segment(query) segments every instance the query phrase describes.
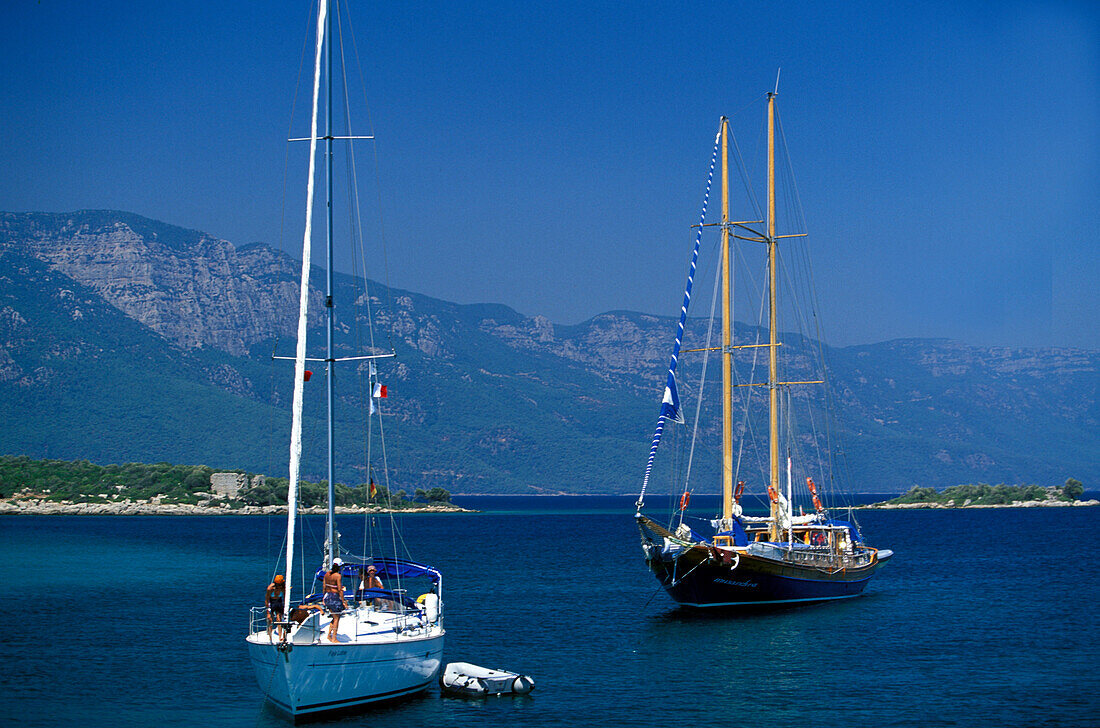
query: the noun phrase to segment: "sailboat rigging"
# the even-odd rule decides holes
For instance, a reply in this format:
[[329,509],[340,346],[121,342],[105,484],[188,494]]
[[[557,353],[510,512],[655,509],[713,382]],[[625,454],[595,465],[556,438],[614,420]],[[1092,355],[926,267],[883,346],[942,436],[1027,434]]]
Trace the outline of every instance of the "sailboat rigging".
[[[336,357],[334,347],[332,144],[335,139],[366,138],[333,134],[333,20],[328,0],[318,0],[310,136],[298,140],[309,141],[309,167],[295,357],[272,357],[294,361],[285,570],[281,612],[269,628],[264,608],[253,609],[246,641],[255,676],[268,701],[292,716],[321,713],[409,695],[422,690],[433,682],[440,667],[445,632],[442,623],[442,576],[436,568],[396,556],[352,555],[342,548],[336,525],[334,414],[336,403],[334,368],[338,362],[368,362],[368,384],[377,387],[376,361],[393,357],[394,352]],[[312,578],[314,589],[292,601],[298,519],[297,510],[301,469],[303,404],[306,361],[323,361],[327,376],[327,513],[321,565]],[[326,289],[325,296],[326,352],[323,358],[307,357],[307,315],[309,302],[315,173],[318,141],[324,141],[326,164]],[[327,77],[325,134],[318,136],[322,74]],[[418,579],[428,584],[428,590],[414,601],[401,586]],[[372,396],[370,410],[381,424],[381,404],[376,408]],[[382,588],[380,579],[396,582],[399,588]],[[373,493],[374,483],[369,464],[367,471]]]
[[[806,488],[812,500],[812,513],[795,515],[794,470],[790,431],[786,432],[786,454],[781,461],[781,419],[785,413],[790,427],[792,388],[824,384],[824,380],[782,381],[779,370],[779,305],[778,244],[784,238],[803,237],[804,233],[778,234],[776,226],[775,119],[776,92],[767,93],[767,199],[764,220],[732,221],[730,216],[729,159],[730,126],[727,117],[721,119],[715,145],[676,336],[660,410],[635,513],[646,564],[673,599],[689,607],[737,607],[823,601],[858,596],[879,567],[892,556],[891,550],[868,547],[854,521],[834,518],[824,504],[811,474],[805,474]],[[642,512],[666,422],[684,422],[677,390],[677,370],[704,227],[720,228],[720,258],[722,346],[694,350],[722,352],[721,512],[711,522],[714,532],[709,538],[700,535],[683,520],[691,497],[687,484],[680,502],[678,523],[664,526]],[[768,508],[767,516],[747,516],[741,503],[746,486],[734,457],[733,389],[767,386],[768,414],[768,467],[764,477]],[[731,288],[733,239],[762,244],[766,250],[767,343],[734,344]],[[768,351],[768,377],[766,382],[734,383],[734,359],[743,349]],[[721,222],[705,223],[713,172],[719,152],[721,156]]]

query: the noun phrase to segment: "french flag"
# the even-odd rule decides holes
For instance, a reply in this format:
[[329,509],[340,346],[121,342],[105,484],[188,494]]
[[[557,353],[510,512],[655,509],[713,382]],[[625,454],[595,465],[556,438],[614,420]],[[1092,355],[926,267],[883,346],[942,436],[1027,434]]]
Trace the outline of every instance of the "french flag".
[[375,398],[387,398],[387,387],[379,383],[375,383],[373,392],[372,396]]

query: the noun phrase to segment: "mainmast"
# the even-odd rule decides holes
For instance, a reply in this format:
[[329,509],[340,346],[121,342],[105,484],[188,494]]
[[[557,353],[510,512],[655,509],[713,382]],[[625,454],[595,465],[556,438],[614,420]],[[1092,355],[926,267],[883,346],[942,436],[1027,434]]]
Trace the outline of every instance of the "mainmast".
[[333,13],[329,12],[326,17],[327,29],[325,44],[327,70],[325,155],[326,163],[326,249],[327,263],[326,286],[327,332],[326,359],[327,381],[327,448],[328,504],[326,528],[328,566],[338,553],[335,535],[334,438],[334,352],[333,348],[334,330],[333,286],[333,211],[332,198],[333,176],[332,127],[333,89],[332,26]]
[[[779,386],[777,360],[777,304],[776,300],[777,282],[775,213],[774,127],[774,99],[776,94],[768,92],[767,121],[768,146],[767,155],[767,233],[766,238],[769,280],[768,289],[769,323],[769,436],[770,492],[779,493],[778,390]],[[771,531],[770,536],[774,542],[778,533],[778,500],[770,500]]]
[[730,307],[731,270],[730,257],[729,181],[728,166],[728,118],[721,117],[722,193],[721,243],[722,251],[722,327],[723,427],[723,481],[722,518],[728,523],[732,518],[733,494],[732,403],[732,317]]

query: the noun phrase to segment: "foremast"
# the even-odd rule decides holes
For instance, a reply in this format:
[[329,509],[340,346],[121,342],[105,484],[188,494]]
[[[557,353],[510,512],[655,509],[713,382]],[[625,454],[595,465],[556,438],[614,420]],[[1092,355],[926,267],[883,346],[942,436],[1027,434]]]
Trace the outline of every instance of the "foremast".
[[778,392],[779,388],[777,356],[778,340],[776,286],[777,282],[775,212],[774,135],[774,93],[769,92],[767,110],[767,195],[766,238],[769,280],[768,291],[769,321],[769,378],[768,382],[769,398],[769,463],[770,537],[774,541],[778,536],[778,499],[774,494],[779,494],[779,455]]

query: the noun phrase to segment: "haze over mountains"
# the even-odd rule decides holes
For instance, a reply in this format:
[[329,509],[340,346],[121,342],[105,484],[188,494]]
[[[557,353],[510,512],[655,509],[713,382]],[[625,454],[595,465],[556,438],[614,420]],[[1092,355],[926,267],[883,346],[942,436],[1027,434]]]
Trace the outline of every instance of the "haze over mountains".
[[[166,461],[285,475],[291,364],[271,361],[272,351],[292,355],[297,301],[297,262],[263,243],[237,247],[231,243],[124,212],[84,211],[68,214],[0,212],[0,452],[105,463]],[[675,319],[628,312],[607,312],[575,326],[563,326],[498,305],[460,305],[371,283],[370,298],[377,350],[398,353],[378,366],[390,393],[385,404],[389,464],[395,489],[442,486],[459,493],[521,492],[634,493],[639,488],[675,326]],[[915,484],[940,487],[969,482],[1058,484],[1074,476],[1093,489],[1100,478],[1100,351],[975,347],[952,341],[911,339],[825,350],[839,426],[830,435],[806,429],[805,440],[839,452],[852,487],[863,492],[901,491]],[[323,378],[319,364],[308,397],[304,473],[311,480],[323,477]],[[357,295],[353,278],[337,276],[338,346],[342,354],[363,350],[367,328],[339,303]],[[338,409],[339,427],[348,437],[337,462],[363,463],[363,447],[353,436],[361,431],[365,392],[350,390]],[[717,430],[707,425],[696,457],[697,488],[716,475]],[[321,355],[323,292],[315,288],[310,353]],[[707,322],[692,319],[685,340],[703,346]],[[338,478],[347,483],[366,481],[362,466],[342,465]],[[787,336],[798,371],[800,348],[817,344]],[[756,329],[738,325],[738,341],[753,341]],[[698,360],[684,359],[685,371],[698,367]],[[660,474],[654,488],[668,490]]]

